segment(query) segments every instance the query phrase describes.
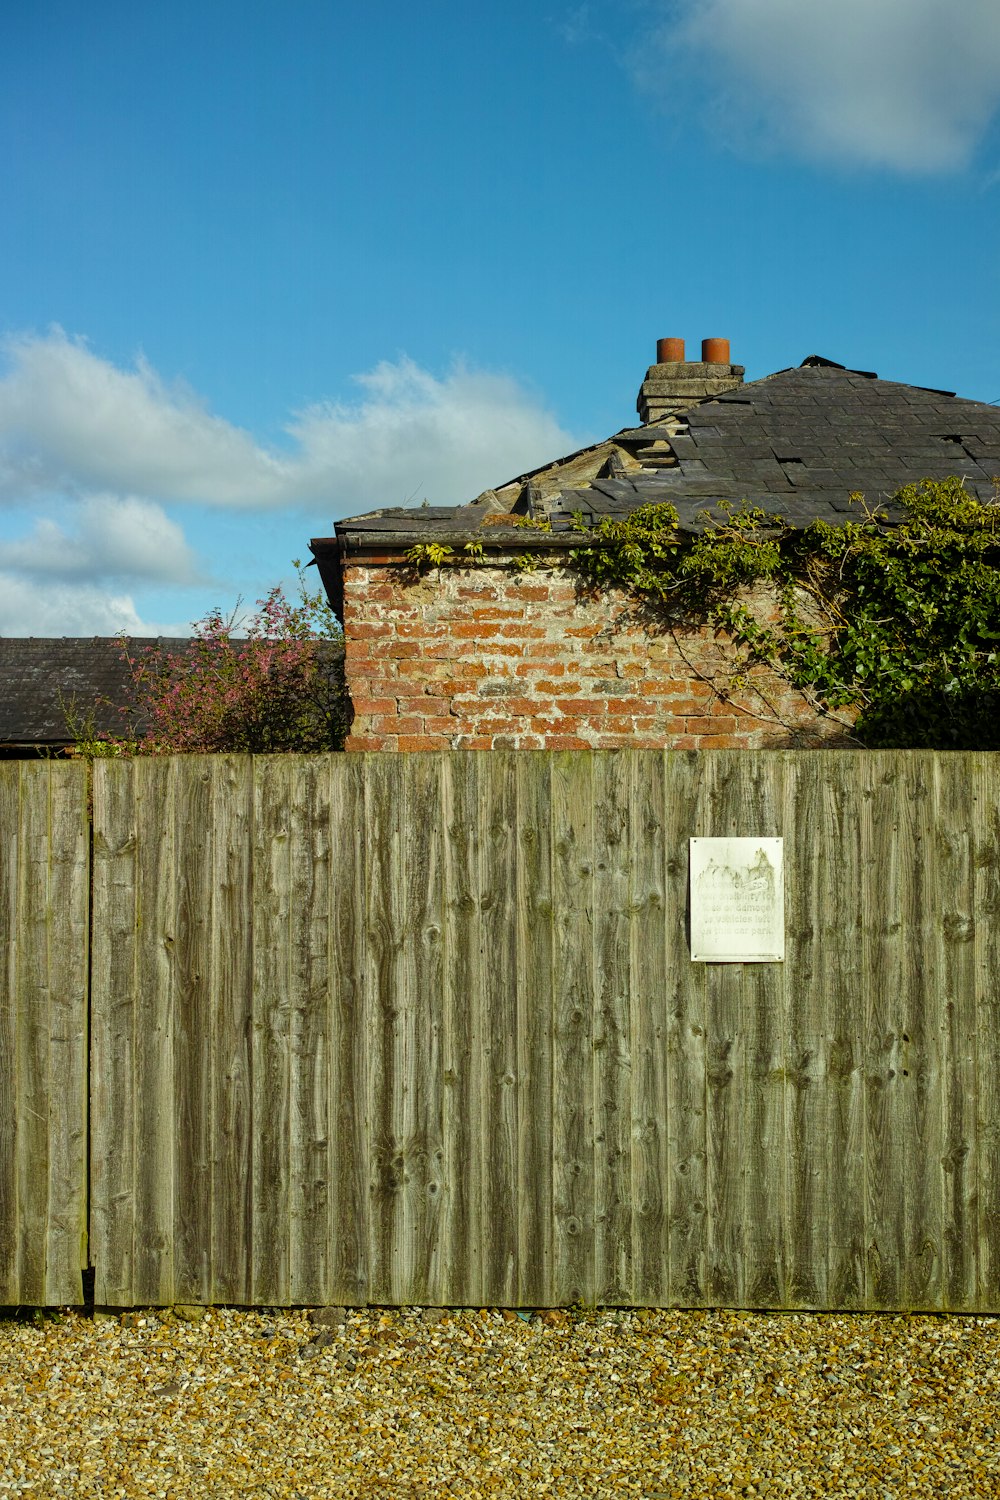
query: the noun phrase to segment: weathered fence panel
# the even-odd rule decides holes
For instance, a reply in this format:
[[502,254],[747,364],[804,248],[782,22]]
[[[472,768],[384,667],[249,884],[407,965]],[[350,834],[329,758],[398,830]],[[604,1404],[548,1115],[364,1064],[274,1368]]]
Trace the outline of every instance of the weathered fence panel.
[[[94,772],[92,1239],[97,1302],[558,1304],[576,1302],[1000,1311],[1000,774],[996,757],[885,752],[619,752],[182,759],[99,763]],[[689,837],[745,835],[784,838],[787,960],[782,964],[692,964],[687,941]]]
[[50,1305],[81,1302],[81,1271],[86,1262],[87,1142],[87,1004],[89,857],[86,774],[83,766],[62,762],[0,762],[0,1233],[0,1305]]

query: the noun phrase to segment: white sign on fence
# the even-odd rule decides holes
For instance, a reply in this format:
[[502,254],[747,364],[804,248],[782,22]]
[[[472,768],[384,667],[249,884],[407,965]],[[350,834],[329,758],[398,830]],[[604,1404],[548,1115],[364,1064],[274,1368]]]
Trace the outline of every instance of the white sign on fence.
[[778,838],[691,838],[690,844],[690,937],[692,962],[780,962],[784,960],[784,916],[782,840]]

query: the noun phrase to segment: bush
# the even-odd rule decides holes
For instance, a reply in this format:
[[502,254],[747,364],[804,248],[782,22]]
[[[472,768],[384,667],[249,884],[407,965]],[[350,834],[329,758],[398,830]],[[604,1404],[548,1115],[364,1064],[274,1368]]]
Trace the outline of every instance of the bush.
[[155,645],[137,652],[125,637],[121,644],[133,686],[130,730],[122,737],[76,734],[78,752],[94,758],[133,754],[322,752],[341,749],[348,724],[348,702],[343,677],[343,652],[340,628],[322,593],[307,590],[299,564],[300,603],[291,604],[280,586],[272,589],[248,618],[213,610],[194,624],[192,641],[185,649],[169,651]]

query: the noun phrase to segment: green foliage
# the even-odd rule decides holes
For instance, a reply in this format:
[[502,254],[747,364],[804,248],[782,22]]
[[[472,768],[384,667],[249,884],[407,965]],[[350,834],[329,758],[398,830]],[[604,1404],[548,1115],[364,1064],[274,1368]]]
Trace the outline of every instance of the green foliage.
[[97,729],[95,722],[95,706],[79,707],[75,694],[67,703],[60,694],[59,702],[68,733],[73,745],[73,753],[87,760],[102,759],[118,759],[138,752],[139,746],[136,739],[110,737]]
[[[622,588],[641,599],[665,623],[710,623],[730,634],[747,668],[765,662],[827,710],[847,709],[856,715],[856,734],[863,743],[878,747],[1000,749],[1000,503],[980,503],[956,478],[907,486],[894,497],[904,516],[896,526],[852,495],[858,514],[841,527],[818,522],[796,531],[779,518],[748,507],[729,508],[696,538],[681,536],[672,506],[645,506],[622,520],[605,520],[589,532],[579,518],[576,526],[586,538],[570,557],[590,586]],[[775,618],[762,620],[745,595],[753,585],[768,585],[776,598]]]
[[406,551],[405,556],[417,572],[422,573],[433,567],[440,567],[447,557],[453,555],[453,548],[449,545],[431,542],[432,543],[418,543]]

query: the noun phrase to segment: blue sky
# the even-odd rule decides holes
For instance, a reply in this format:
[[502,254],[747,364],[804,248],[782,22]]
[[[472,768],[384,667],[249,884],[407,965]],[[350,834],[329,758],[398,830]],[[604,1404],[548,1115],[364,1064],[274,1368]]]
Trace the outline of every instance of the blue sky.
[[659,336],[725,337],[752,379],[816,353],[887,376],[1000,403],[1000,9],[995,0],[618,0],[350,5],[334,0],[41,0],[2,8],[0,89],[0,635],[182,632],[210,607],[257,599],[340,517],[382,505],[456,502],[634,420],[634,398]]

